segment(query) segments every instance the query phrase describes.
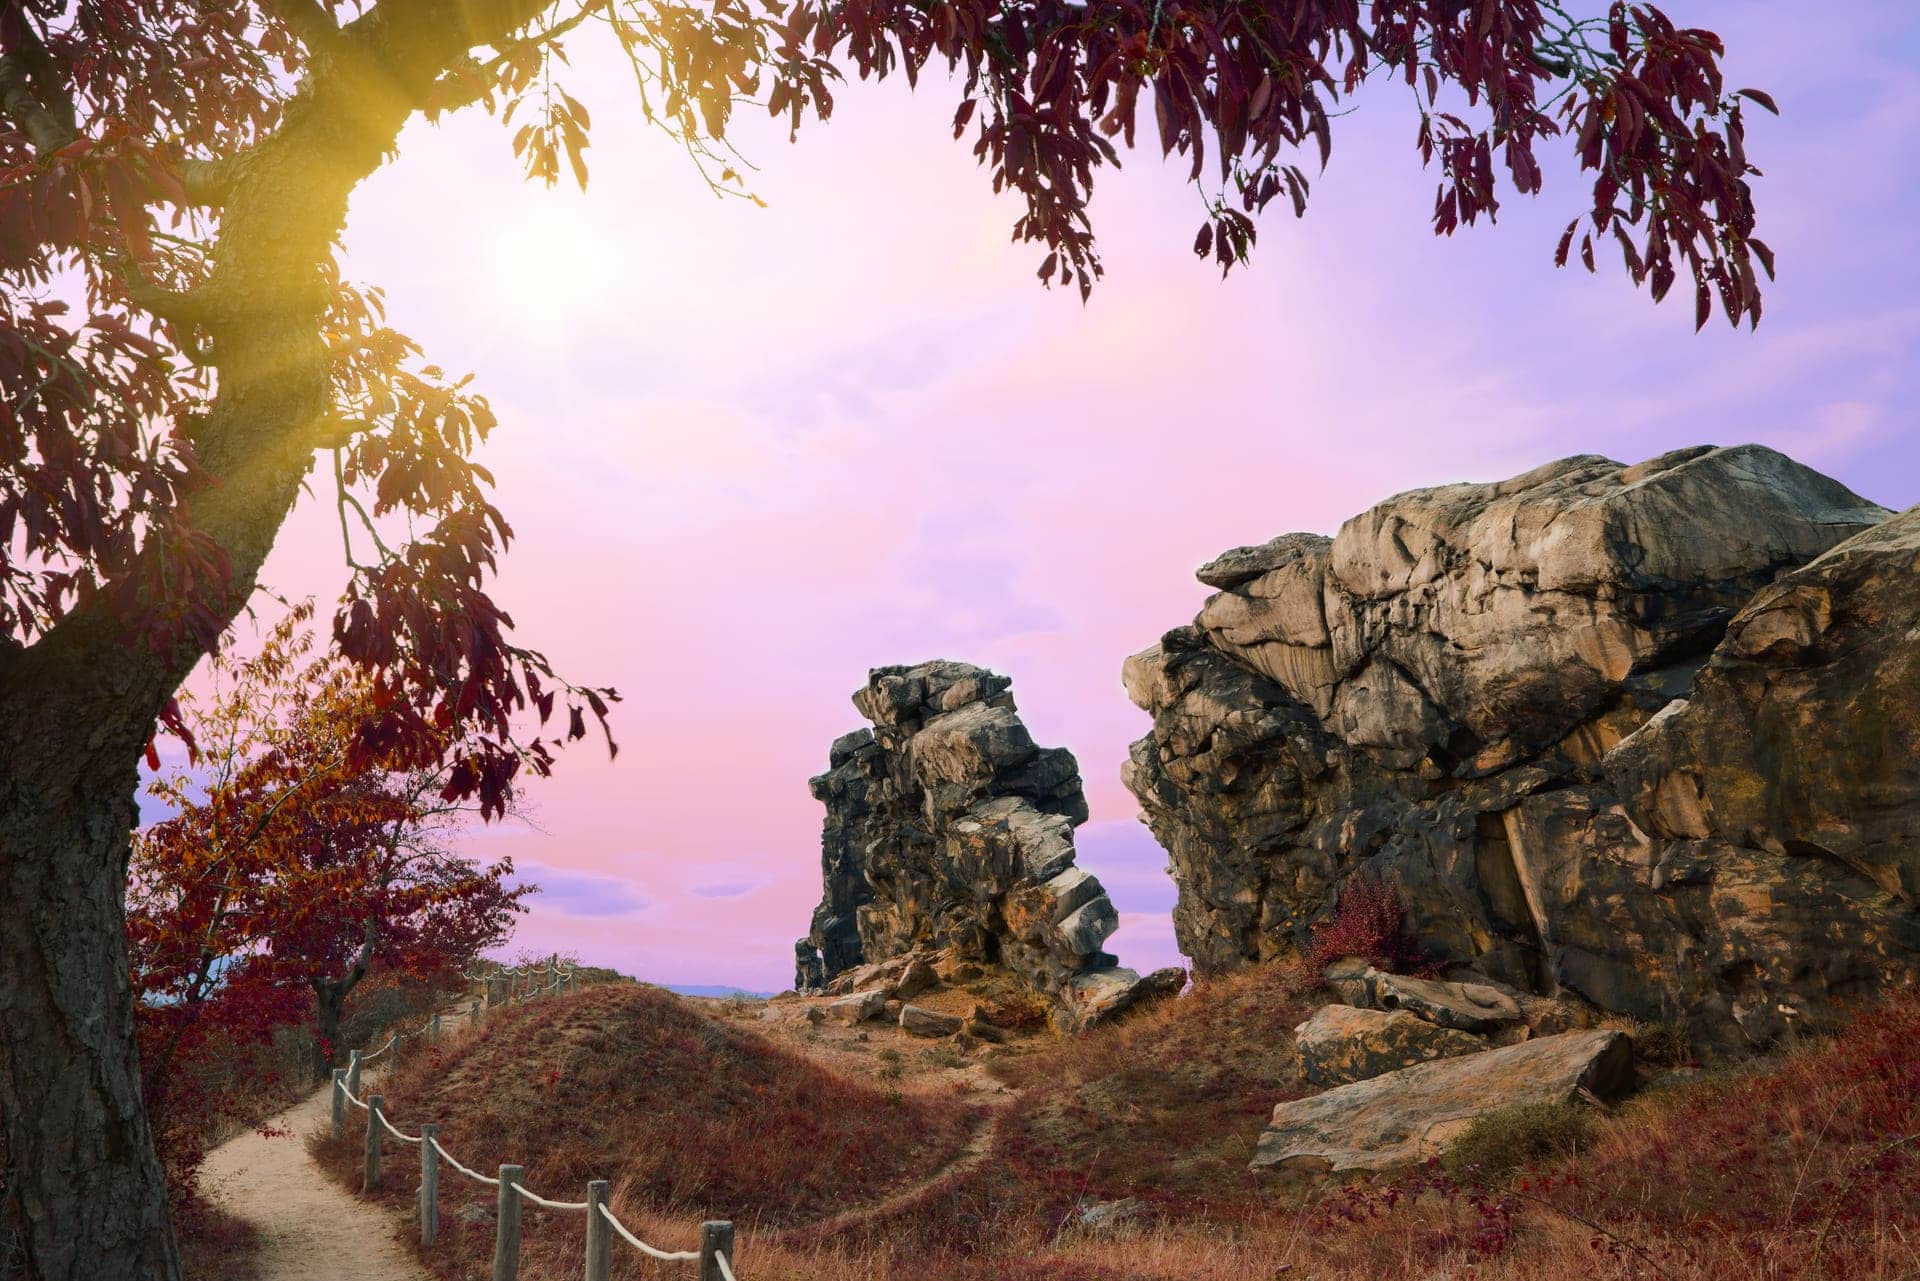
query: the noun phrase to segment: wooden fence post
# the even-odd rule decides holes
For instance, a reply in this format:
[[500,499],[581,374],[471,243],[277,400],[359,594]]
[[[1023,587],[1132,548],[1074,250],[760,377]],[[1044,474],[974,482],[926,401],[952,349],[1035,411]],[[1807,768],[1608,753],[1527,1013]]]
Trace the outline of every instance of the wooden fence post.
[[482,1003],[479,999],[475,999],[470,1002],[469,1017],[469,1028],[479,1027],[482,1019]]
[[516,1165],[501,1165],[498,1173],[497,1228],[493,1267],[493,1281],[517,1281],[520,1247],[520,1197],[513,1187],[523,1176],[523,1167]]
[[441,1016],[436,1012],[431,1018],[429,1028],[429,1035],[430,1043],[437,1045],[441,1039]]
[[700,1268],[700,1281],[726,1281],[715,1258],[716,1254],[724,1254],[730,1267],[732,1261],[734,1232],[732,1223],[727,1221],[707,1221],[702,1224],[702,1232]]
[[422,1245],[433,1246],[437,1237],[438,1215],[438,1153],[435,1143],[437,1124],[423,1124],[420,1146],[421,1176],[419,1192],[419,1211]]
[[350,1052],[349,1066],[346,1073],[346,1087],[348,1092],[356,1098],[360,1097],[361,1074],[362,1070],[361,1061],[361,1051],[356,1049]]
[[344,1090],[346,1073],[344,1069],[334,1068],[331,1073],[332,1085],[332,1096],[331,1123],[332,1137],[337,1140],[344,1136],[346,1102]]
[[392,1036],[388,1071],[390,1075],[398,1070],[405,1036],[403,1031],[396,1028]]
[[601,1207],[607,1204],[610,1186],[607,1180],[596,1180],[589,1183],[587,1191],[587,1224],[584,1281],[608,1281],[610,1268],[611,1246],[611,1226],[601,1212]]
[[363,1193],[371,1193],[377,1188],[380,1176],[381,1144],[381,1127],[380,1117],[383,1100],[382,1095],[371,1095],[367,1101],[368,1106],[364,1156]]

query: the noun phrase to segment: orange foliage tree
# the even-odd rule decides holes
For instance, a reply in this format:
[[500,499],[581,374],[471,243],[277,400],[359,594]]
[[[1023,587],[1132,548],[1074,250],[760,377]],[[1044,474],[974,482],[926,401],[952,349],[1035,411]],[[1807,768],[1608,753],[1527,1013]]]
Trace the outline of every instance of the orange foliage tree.
[[274,626],[257,655],[243,660],[223,652],[212,661],[212,692],[201,699],[182,697],[181,716],[196,746],[185,765],[155,778],[148,791],[172,812],[136,836],[131,869],[127,934],[142,1046],[143,1091],[174,1186],[189,1182],[206,1120],[240,1101],[208,1098],[187,1066],[207,1047],[260,1042],[291,1021],[310,1018],[318,1047],[314,1067],[322,1074],[337,1052],[346,997],[376,968],[429,981],[449,980],[484,949],[504,941],[529,886],[512,884],[510,859],[484,866],[449,851],[446,840],[470,808],[447,793],[446,765],[410,763],[365,745],[381,740],[383,711],[366,677],[329,653],[316,657],[305,604]]

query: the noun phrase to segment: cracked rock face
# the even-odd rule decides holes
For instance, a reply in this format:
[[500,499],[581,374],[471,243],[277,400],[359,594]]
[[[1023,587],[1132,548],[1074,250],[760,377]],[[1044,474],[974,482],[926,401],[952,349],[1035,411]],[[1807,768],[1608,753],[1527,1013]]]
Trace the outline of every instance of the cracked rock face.
[[1077,764],[1068,750],[1036,746],[1017,713],[1007,678],[965,663],[938,661],[915,666],[876,668],[852,702],[874,724],[834,742],[827,772],[811,780],[812,794],[827,807],[822,840],[823,895],[807,937],[796,944],[796,987],[817,990],[848,969],[918,952],[946,951],[955,959],[1004,966],[1034,990],[1055,998],[1062,1025],[1077,1028],[1125,1007],[1144,982],[1103,949],[1119,915],[1097,879],[1074,865],[1073,829],[1088,817]]
[[1154,718],[1152,733],[1134,744],[1123,777],[1168,853],[1180,892],[1175,931],[1200,970],[1222,970],[1299,949],[1357,869],[1397,884],[1409,906],[1408,931],[1431,952],[1536,994],[1573,993],[1609,1011],[1688,1023],[1702,1051],[1732,1051],[1820,1020],[1830,1001],[1914,965],[1920,851],[1920,514],[1893,515],[1774,451],[1753,447],[1683,449],[1630,467],[1597,457],[1573,457],[1497,484],[1457,484],[1400,495],[1347,522],[1333,539],[1297,534],[1224,554],[1198,573],[1216,591],[1194,620],[1125,664],[1128,695]]

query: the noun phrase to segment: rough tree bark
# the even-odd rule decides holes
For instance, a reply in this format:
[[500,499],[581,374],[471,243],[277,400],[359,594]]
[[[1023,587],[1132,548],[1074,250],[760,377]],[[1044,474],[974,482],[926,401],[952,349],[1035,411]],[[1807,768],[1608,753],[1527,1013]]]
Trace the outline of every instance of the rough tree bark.
[[[141,623],[96,606],[76,611],[28,648],[0,643],[0,1100],[7,1154],[6,1197],[30,1277],[43,1281],[178,1281],[180,1272],[162,1176],[142,1106],[124,928],[124,897],[139,761],[161,707],[205,653],[189,642],[159,654],[144,643]],[[385,0],[337,31],[321,8],[287,0],[314,57],[276,132],[235,159],[199,167],[189,189],[222,212],[210,279],[187,296],[138,292],[138,304],[206,335],[218,377],[218,399],[191,436],[211,484],[194,497],[194,522],[230,556],[233,574],[225,599],[206,603],[229,623],[246,602],[314,455],[333,433],[321,322],[330,299],[322,274],[354,187],[381,164],[432,80],[471,48],[502,40],[538,16],[545,0]],[[0,110],[32,110],[9,97]]]

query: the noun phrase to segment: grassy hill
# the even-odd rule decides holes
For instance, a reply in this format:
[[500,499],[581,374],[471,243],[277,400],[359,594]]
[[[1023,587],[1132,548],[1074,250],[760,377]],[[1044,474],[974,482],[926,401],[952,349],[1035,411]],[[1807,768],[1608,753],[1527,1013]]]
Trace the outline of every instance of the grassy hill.
[[[523,1160],[537,1192],[575,1200],[588,1177],[612,1177],[621,1214],[652,1240],[683,1246],[701,1216],[737,1222],[741,1281],[1397,1281],[1583,1281],[1920,1277],[1920,994],[1900,995],[1862,1013],[1845,1033],[1734,1072],[1699,1075],[1657,1088],[1609,1115],[1543,1130],[1525,1115],[1490,1122],[1476,1150],[1500,1159],[1484,1171],[1425,1170],[1339,1182],[1248,1173],[1245,1165],[1271,1104],[1303,1093],[1291,1028],[1328,997],[1295,969],[1268,967],[1199,989],[1117,1026],[1064,1042],[1042,1039],[966,1049],[906,1040],[883,1026],[813,1025],[802,1002],[689,1002],[643,984],[596,990],[517,1010],[383,1087],[401,1125],[438,1117],[449,1148],[483,1171],[509,1156]],[[529,1232],[528,1281],[556,1281],[579,1274],[578,1219],[534,1215]],[[449,1199],[450,1237],[426,1256],[443,1277],[484,1276],[492,1224],[462,1222]],[[357,1183],[358,1142],[326,1153],[343,1179]],[[415,1184],[405,1155],[386,1198],[404,1210]],[[631,1263],[627,1276],[680,1277]]]
[[[826,1217],[847,1203],[929,1174],[953,1158],[974,1130],[973,1110],[960,1100],[903,1092],[833,1074],[753,1034],[709,1018],[696,1004],[646,984],[617,984],[499,1011],[478,1032],[453,1038],[441,1051],[415,1054],[396,1077],[379,1081],[389,1117],[409,1132],[428,1119],[439,1123],[441,1143],[465,1164],[489,1175],[507,1160],[526,1166],[526,1186],[554,1200],[580,1200],[590,1179],[611,1179],[616,1210],[629,1225],[674,1248],[685,1248],[702,1217],[721,1217],[772,1228]],[[491,1251],[492,1222],[476,1220],[492,1208],[493,1192],[450,1171],[443,1174],[445,1238],[426,1258],[445,1277],[470,1276]],[[528,1219],[526,1277],[577,1275],[579,1219],[535,1213]],[[382,1194],[395,1208],[410,1209],[417,1177],[411,1148],[400,1148]],[[357,1138],[315,1149],[335,1174],[358,1187],[361,1147]]]

